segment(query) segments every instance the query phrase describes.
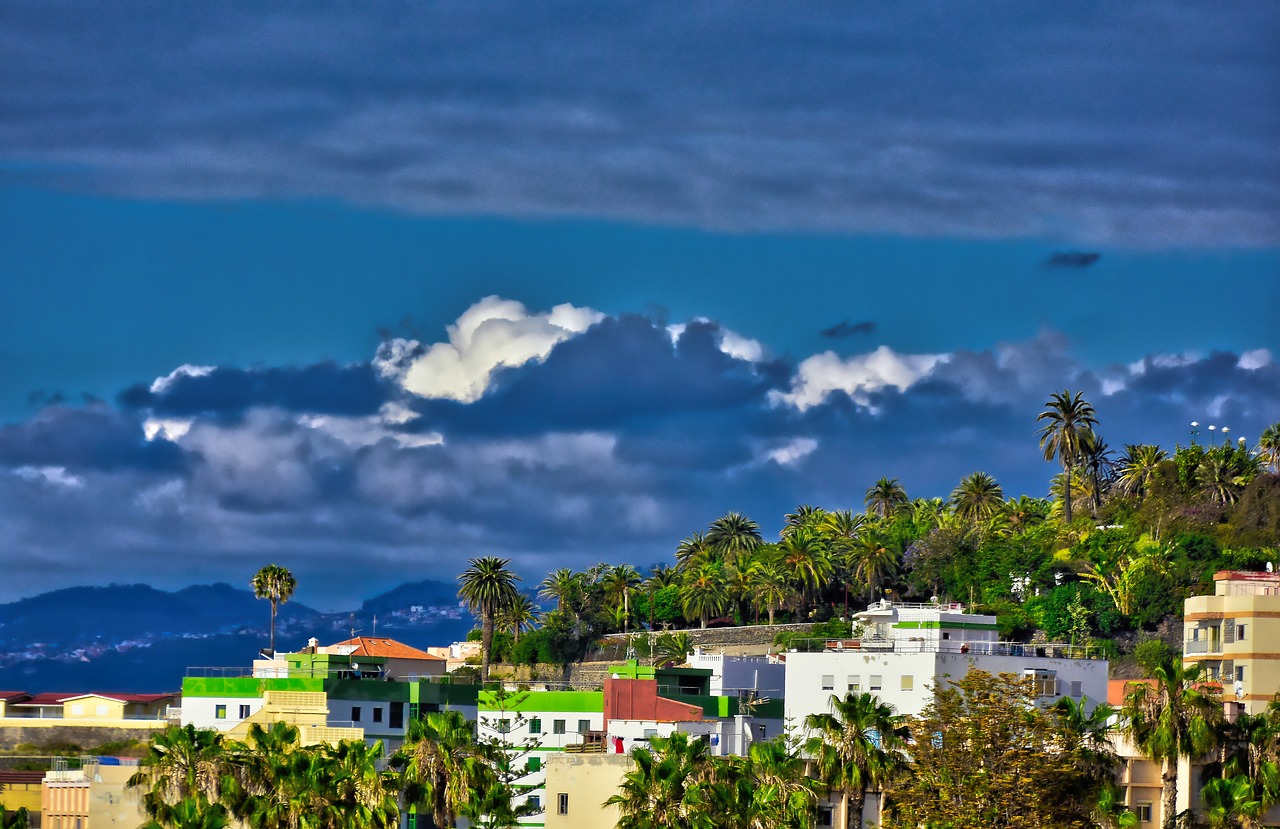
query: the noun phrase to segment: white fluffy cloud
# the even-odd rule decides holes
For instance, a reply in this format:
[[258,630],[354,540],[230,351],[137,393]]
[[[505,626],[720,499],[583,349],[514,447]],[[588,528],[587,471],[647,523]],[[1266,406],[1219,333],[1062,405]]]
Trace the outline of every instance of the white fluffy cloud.
[[494,371],[500,368],[519,366],[531,361],[545,359],[555,345],[580,333],[605,317],[601,312],[568,304],[557,305],[548,312],[531,314],[521,302],[490,296],[473,304],[448,329],[449,341],[425,347],[412,340],[394,340],[380,349],[375,365],[383,375],[397,378],[406,390],[422,397],[451,399],[463,402],[472,402],[484,395]]
[[[718,346],[722,352],[731,357],[749,362],[758,362],[764,358],[764,348],[760,342],[740,334],[732,330],[721,326],[718,330]],[[684,322],[667,326],[667,331],[673,343],[678,342],[688,326]],[[703,323],[713,323],[708,317],[695,317],[693,321]]]
[[928,354],[900,354],[885,346],[881,346],[874,351],[845,359],[830,351],[812,356],[800,363],[789,392],[773,392],[770,397],[775,404],[788,404],[802,410],[821,404],[831,392],[844,391],[856,402],[866,403],[869,394],[890,385],[902,391],[928,373],[934,366],[946,361],[948,355]]

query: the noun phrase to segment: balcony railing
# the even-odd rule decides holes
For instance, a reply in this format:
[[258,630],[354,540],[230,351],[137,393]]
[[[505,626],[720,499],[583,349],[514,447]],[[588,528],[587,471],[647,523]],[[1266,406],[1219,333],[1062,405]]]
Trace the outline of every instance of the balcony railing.
[[946,653],[977,656],[1011,656],[1033,658],[1102,659],[1101,647],[1096,646],[1073,645],[1068,643],[1027,643],[981,640],[940,640],[921,638],[865,637],[861,639],[792,639],[792,649],[799,651],[894,653]]
[[1184,642],[1184,654],[1192,655],[1199,654],[1217,653],[1221,651],[1221,645],[1217,642],[1212,642],[1209,640],[1188,640]]

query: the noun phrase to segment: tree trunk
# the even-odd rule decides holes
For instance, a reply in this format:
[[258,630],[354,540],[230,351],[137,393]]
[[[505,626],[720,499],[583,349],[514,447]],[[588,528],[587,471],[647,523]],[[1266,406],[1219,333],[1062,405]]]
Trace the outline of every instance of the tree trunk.
[[493,614],[485,611],[482,615],[482,651],[481,682],[487,682],[491,657],[491,649],[494,632],[494,625]]
[[863,807],[865,799],[865,791],[861,790],[855,790],[853,794],[847,800],[847,810],[846,823],[847,829],[861,829],[862,825],[863,811]]
[[1072,519],[1071,504],[1071,482],[1073,467],[1071,463],[1064,464],[1066,476],[1064,482],[1064,515],[1066,524],[1070,524]]
[[771,626],[775,624],[775,612],[774,608],[771,603],[768,610],[769,624]]
[[1163,829],[1176,829],[1177,824],[1176,816],[1178,766],[1177,759],[1172,761],[1165,759],[1162,775],[1163,788],[1162,797],[1162,823]]
[[270,641],[270,647],[273,657],[275,652],[274,643],[274,633],[276,621],[277,609],[277,604],[274,598],[271,601]]

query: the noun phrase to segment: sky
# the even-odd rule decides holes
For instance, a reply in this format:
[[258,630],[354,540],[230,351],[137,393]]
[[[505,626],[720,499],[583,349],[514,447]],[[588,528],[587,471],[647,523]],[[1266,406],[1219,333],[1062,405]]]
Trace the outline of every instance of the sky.
[[246,582],[263,563],[283,563],[299,577],[298,601],[337,610],[406,580],[453,580],[474,555],[506,556],[529,585],[557,566],[670,561],[677,542],[731,509],[751,515],[772,536],[797,504],[856,510],[877,477],[898,477],[911,496],[946,497],[964,474],[984,470],[1011,495],[1045,496],[1055,468],[1038,451],[1035,417],[1053,391],[1083,391],[1109,444],[1188,442],[1192,420],[1252,441],[1280,415],[1280,9],[1270,2],[1079,4],[1060,9],[1011,3],[844,7],[801,3],[403,3],[37,4],[0,2],[0,601],[76,584]]

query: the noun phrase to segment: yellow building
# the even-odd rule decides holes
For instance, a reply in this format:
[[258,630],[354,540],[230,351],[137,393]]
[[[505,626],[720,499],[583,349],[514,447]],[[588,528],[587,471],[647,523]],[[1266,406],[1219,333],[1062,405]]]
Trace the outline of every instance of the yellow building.
[[605,806],[604,802],[619,791],[624,775],[634,767],[634,760],[629,754],[602,754],[559,753],[548,755],[546,766],[544,817],[546,829],[597,829],[615,826],[620,816],[618,806]]
[[1236,702],[1243,713],[1261,714],[1280,688],[1280,574],[1254,572],[1222,571],[1214,574],[1214,594],[1187,598],[1184,610],[1184,659],[1187,664],[1201,664],[1209,678],[1222,682],[1224,702]]

